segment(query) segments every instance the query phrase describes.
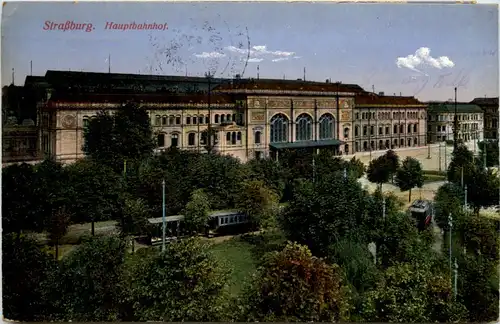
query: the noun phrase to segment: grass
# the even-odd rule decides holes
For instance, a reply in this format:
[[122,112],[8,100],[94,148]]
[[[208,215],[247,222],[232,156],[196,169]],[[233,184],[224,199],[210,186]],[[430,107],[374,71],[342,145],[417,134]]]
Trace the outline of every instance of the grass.
[[446,180],[446,176],[437,174],[429,174],[424,173],[424,184],[427,183],[442,181],[444,181]]
[[229,289],[230,294],[234,296],[238,295],[242,290],[245,284],[249,279],[252,273],[256,270],[257,262],[252,252],[252,245],[236,237],[222,242],[212,245],[212,251],[216,257],[224,263],[229,265],[232,270]]

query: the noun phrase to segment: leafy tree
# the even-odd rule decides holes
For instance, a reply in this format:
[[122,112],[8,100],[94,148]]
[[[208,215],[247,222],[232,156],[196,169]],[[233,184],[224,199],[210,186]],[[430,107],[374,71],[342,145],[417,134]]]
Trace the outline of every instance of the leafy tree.
[[384,277],[379,283],[377,289],[370,292],[367,296],[362,314],[367,321],[408,322],[443,322],[465,320],[467,312],[464,306],[453,301],[451,282],[450,278],[440,273],[436,273],[424,264],[418,266],[404,263],[389,267],[384,273]]
[[333,174],[322,178],[319,182],[313,183],[306,181],[297,182],[294,191],[294,198],[279,217],[280,223],[288,239],[306,245],[316,254],[325,255],[332,244],[344,237],[348,237],[352,240],[362,240],[366,238],[361,225],[365,223],[366,215],[367,194],[355,178],[350,177],[346,179],[338,174]]
[[[384,234],[386,222],[389,216],[398,214],[403,206],[402,202],[398,198],[398,197],[391,193],[382,193],[379,187],[373,194],[366,197],[367,200],[366,205],[366,217],[361,225],[365,238],[366,242],[377,242],[382,236]],[[385,206],[385,212],[384,209],[384,204]],[[384,216],[384,211],[385,213],[385,219]]]
[[391,176],[390,177],[391,179],[396,175],[397,171],[400,167],[400,161],[399,157],[396,152],[392,150],[388,150],[384,155],[385,159],[388,161],[389,161],[390,168],[390,172]]
[[469,320],[472,322],[488,322],[497,320],[499,315],[498,310],[499,299],[498,280],[498,262],[494,262],[481,256],[468,255],[459,259],[458,274],[458,300],[466,306],[469,313]]
[[327,150],[321,150],[319,154],[315,158],[316,176],[324,176],[330,173],[335,173],[343,170],[348,168],[348,163],[340,157],[334,155],[333,151]]
[[364,175],[365,171],[365,166],[363,162],[359,159],[357,159],[354,157],[348,162],[347,166],[350,173],[353,176],[357,179],[361,178]]
[[132,236],[131,240],[132,244],[132,252],[135,252],[135,236],[149,234],[148,218],[147,216],[149,211],[146,205],[145,201],[140,198],[134,198],[128,195],[126,195],[122,212],[122,216],[121,220],[119,224],[123,236]]
[[491,170],[487,170],[477,167],[468,171],[466,181],[467,189],[467,200],[473,207],[476,214],[479,214],[480,208],[499,205],[499,197],[498,193],[500,189],[500,178]]
[[468,253],[477,257],[481,256],[485,260],[490,260],[493,264],[498,264],[500,247],[500,239],[498,235],[498,232],[500,228],[500,223],[499,221],[476,215],[472,215],[458,222],[457,231],[460,233],[461,243],[466,249]]
[[76,249],[62,259],[60,271],[51,275],[51,287],[50,300],[57,310],[52,315],[52,320],[65,321],[114,321],[119,319],[121,299],[124,293],[124,288],[122,280],[125,251],[125,243],[117,237],[109,237],[94,237],[90,238]]
[[67,232],[71,219],[70,215],[66,211],[65,207],[62,207],[52,212],[48,229],[49,234],[49,238],[55,246],[55,259],[58,260],[59,254],[59,241]]
[[436,194],[434,199],[435,203],[435,220],[438,226],[443,229],[448,229],[448,219],[450,212],[454,218],[458,217],[462,214],[464,198],[464,193],[462,189],[459,185],[450,182],[443,185],[439,188]]
[[97,221],[103,221],[117,218],[120,211],[120,198],[123,188],[122,178],[114,173],[111,169],[86,159],[75,162],[65,167],[65,171],[68,177],[68,194],[72,202],[67,211],[74,215],[73,223],[77,223],[92,222],[92,235],[94,235],[94,223]]
[[6,234],[2,234],[2,284],[3,312],[6,319],[21,321],[43,321],[50,310],[50,303],[47,303],[44,297],[44,283],[49,274],[57,270],[57,265],[50,254],[41,249],[36,241],[25,236],[18,238],[14,233]]
[[143,158],[151,155],[156,145],[154,141],[149,115],[146,110],[133,103],[127,103],[122,106],[114,115],[110,115],[105,111],[100,112],[95,119],[91,120],[88,126],[84,131],[84,140],[83,151],[94,160],[104,165],[108,165],[117,171],[121,170],[124,161],[131,161]]
[[486,157],[486,166],[489,167],[493,167],[498,165],[499,161],[499,145],[498,140],[494,140],[492,141],[483,141],[478,143],[479,151],[480,149],[479,161],[478,161],[481,166],[484,166],[484,161]]
[[351,289],[353,299],[354,313],[350,315],[354,317],[357,312],[362,306],[362,296],[367,292],[374,288],[379,279],[380,273],[375,263],[372,255],[368,249],[367,244],[356,242],[352,242],[347,239],[343,239],[330,247],[330,251],[328,259],[333,263],[338,264],[344,273]]
[[278,210],[278,205],[279,199],[275,192],[265,186],[264,182],[259,180],[250,180],[242,184],[242,189],[240,194],[237,198],[236,207],[239,211],[247,215],[251,223],[257,228],[261,226],[268,227],[273,225],[273,219]]
[[19,236],[23,230],[31,230],[42,231],[44,226],[44,220],[38,214],[35,193],[33,185],[34,177],[34,170],[32,166],[25,163],[21,164],[16,164],[3,168],[2,173],[2,228],[5,233],[17,233]]
[[304,246],[289,243],[282,252],[271,253],[266,263],[260,269],[258,274],[254,276],[254,282],[246,291],[241,319],[253,321],[321,321],[334,322],[345,319],[349,308],[349,299],[346,287],[341,278],[340,268],[336,265],[330,266],[322,260],[312,256],[311,252]]
[[195,232],[198,232],[204,229],[207,224],[209,220],[210,210],[210,201],[208,196],[203,189],[196,189],[191,195],[191,199],[186,206],[184,212],[185,219],[184,220],[186,227]]
[[389,181],[392,172],[392,168],[391,161],[384,156],[381,156],[376,159],[370,161],[367,171],[367,177],[370,182],[377,183],[381,189],[383,184]]
[[248,179],[258,180],[262,180],[268,188],[279,194],[281,199],[287,180],[287,174],[285,170],[279,166],[281,165],[272,159],[268,158],[269,159],[258,159],[250,160],[246,165],[249,169]]
[[474,157],[472,152],[464,145],[458,145],[452,154],[452,158],[447,171],[448,181],[456,183],[461,184],[463,174],[464,179],[470,177],[469,172],[475,169]]
[[396,183],[401,191],[409,191],[409,202],[411,202],[411,190],[416,187],[421,188],[423,184],[424,180],[423,170],[419,161],[411,157],[407,157],[403,162],[401,167],[398,170],[396,174]]
[[135,268],[131,283],[131,297],[136,319],[138,321],[213,321],[224,320],[227,308],[226,288],[229,272],[210,252],[206,243],[194,238],[178,241],[168,245],[165,253],[157,253],[151,257],[145,258]]

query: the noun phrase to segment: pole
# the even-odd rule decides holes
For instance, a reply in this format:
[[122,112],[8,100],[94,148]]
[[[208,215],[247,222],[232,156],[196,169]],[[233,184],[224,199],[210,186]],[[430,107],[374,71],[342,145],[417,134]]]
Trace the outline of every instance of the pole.
[[347,180],[347,168],[345,167],[344,166],[343,173],[344,180]]
[[442,171],[442,167],[441,163],[442,165],[441,150],[441,144],[440,142],[438,147],[439,155],[439,171]]
[[430,143],[428,143],[428,154],[427,159],[431,159],[431,156]]
[[163,224],[162,233],[162,252],[166,251],[165,250],[165,243],[166,233],[166,229],[165,202],[165,180],[163,180],[162,183],[162,220]]
[[212,129],[211,124],[212,120],[211,109],[211,76],[210,72],[209,72],[204,75],[207,77],[208,81],[208,99],[207,101],[209,118],[207,138],[208,143],[207,144],[208,149],[208,153],[211,153],[212,149],[213,142],[212,135]]
[[461,186],[463,189],[464,185],[463,170],[463,167],[461,167]]
[[464,204],[465,208],[467,208],[467,185],[465,185],[465,189]]
[[457,148],[457,143],[458,131],[458,127],[457,108],[457,87],[454,88],[455,95],[454,120],[454,152]]
[[448,217],[449,233],[449,261],[450,275],[451,277],[452,269],[452,231],[452,217],[451,212]]
[[386,213],[385,198],[385,196],[383,196],[383,200],[382,209],[383,219],[385,223]]
[[486,171],[487,167],[487,144],[485,139],[483,139],[483,145],[484,159],[483,164],[484,162],[484,168]]
[[33,65],[32,64],[32,59],[30,62],[30,74],[32,77],[32,69]]
[[454,264],[454,296],[455,300],[457,299],[458,287],[457,289],[458,273],[458,264],[456,259],[455,257]]
[[316,174],[315,161],[314,152],[313,154],[312,160],[313,174],[313,183],[315,182]]

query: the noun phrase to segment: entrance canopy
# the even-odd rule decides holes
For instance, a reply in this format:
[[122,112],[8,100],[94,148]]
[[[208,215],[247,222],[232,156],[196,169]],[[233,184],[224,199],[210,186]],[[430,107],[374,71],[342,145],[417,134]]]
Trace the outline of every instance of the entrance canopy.
[[269,144],[270,148],[274,150],[291,149],[317,148],[326,147],[337,147],[346,143],[336,139],[331,139],[329,140],[313,140],[305,141],[289,142],[273,143]]

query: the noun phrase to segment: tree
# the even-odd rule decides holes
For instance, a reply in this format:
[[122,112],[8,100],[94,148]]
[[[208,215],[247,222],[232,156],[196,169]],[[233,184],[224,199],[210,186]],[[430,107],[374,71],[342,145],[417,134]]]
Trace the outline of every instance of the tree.
[[400,161],[399,157],[396,152],[392,150],[388,150],[384,155],[385,158],[388,162],[389,160],[390,170],[390,174],[391,174],[390,178],[392,179],[396,174],[400,166]]
[[376,289],[367,294],[364,307],[362,313],[365,321],[398,322],[452,322],[466,319],[466,310],[464,306],[453,301],[451,282],[450,278],[440,273],[433,272],[425,263],[419,266],[405,263],[400,263],[390,267],[384,272],[384,276],[378,284]]
[[293,199],[280,215],[279,221],[288,239],[308,246],[315,255],[325,256],[330,246],[343,237],[348,237],[353,241],[362,241],[366,240],[366,234],[362,230],[367,214],[367,192],[363,190],[357,179],[350,177],[346,179],[338,174],[331,174],[314,183],[307,181],[298,181],[295,185]]
[[473,153],[463,144],[457,146],[457,147],[452,154],[452,158],[447,171],[448,181],[456,183],[461,185],[462,178],[462,174],[464,178],[470,178],[469,172],[475,170],[475,165]]
[[476,214],[479,214],[480,208],[499,205],[499,197],[498,193],[500,188],[500,178],[491,170],[486,170],[482,168],[476,167],[468,171],[466,180],[467,190],[467,200],[473,207]]
[[381,190],[383,184],[389,181],[392,172],[392,168],[391,161],[384,156],[381,156],[376,159],[370,161],[367,171],[367,177],[370,182],[379,184]]
[[435,203],[435,213],[434,217],[438,226],[442,229],[448,229],[448,219],[450,212],[455,219],[460,216],[463,210],[464,197],[464,193],[462,189],[459,185],[450,182],[443,185],[439,188],[436,194],[434,199]]
[[144,200],[140,198],[134,198],[130,195],[126,195],[124,199],[124,204],[122,212],[122,218],[120,224],[122,235],[127,236],[132,236],[131,240],[132,244],[132,252],[135,252],[135,237],[133,236],[140,235],[149,234],[149,232],[147,216],[149,212]]
[[411,190],[416,187],[421,188],[424,182],[424,178],[423,171],[421,165],[419,161],[411,157],[407,157],[403,162],[401,167],[398,170],[396,174],[396,183],[401,191],[409,191],[409,202],[411,202]]
[[203,189],[198,189],[193,191],[191,195],[191,200],[187,204],[184,211],[184,220],[186,227],[192,231],[197,232],[203,230],[208,223],[210,214],[210,203],[208,195],[204,191]]
[[285,170],[281,168],[279,163],[269,158],[264,159],[254,159],[247,162],[246,166],[249,170],[248,179],[258,180],[262,180],[268,188],[272,190],[276,193],[282,198],[284,189],[286,185],[287,179],[287,174]]
[[56,309],[52,316],[51,320],[60,321],[115,321],[119,318],[121,299],[124,293],[124,286],[122,280],[125,251],[125,243],[117,237],[110,236],[108,237],[93,237],[89,238],[75,250],[63,258],[58,272],[51,275],[51,285],[50,300]]
[[353,176],[357,179],[361,178],[364,175],[365,171],[365,166],[363,162],[359,159],[357,159],[354,157],[347,163],[348,170],[352,176]]
[[83,159],[69,165],[64,168],[68,178],[68,194],[72,203],[68,207],[67,211],[74,216],[71,222],[76,223],[92,222],[92,235],[94,235],[94,225],[96,221],[101,221],[119,218],[120,208],[120,198],[123,188],[123,179],[106,166],[98,164],[92,160]]
[[39,216],[37,201],[33,185],[35,173],[33,167],[25,163],[20,164],[16,164],[3,168],[2,173],[2,228],[5,233],[17,233],[19,238],[22,230],[29,230],[42,231],[44,226],[44,219]]
[[277,321],[317,321],[334,322],[346,319],[349,306],[349,299],[346,285],[342,281],[340,268],[336,265],[332,266],[313,256],[307,247],[296,244],[289,243],[283,251],[271,253],[267,261],[260,269],[258,274],[254,276],[253,284],[246,289],[241,319],[248,321],[264,321],[268,322]]
[[229,278],[229,272],[210,252],[207,244],[194,237],[167,245],[165,253],[156,253],[140,262],[133,272],[130,290],[136,321],[213,321],[224,320],[227,308],[226,286]]
[[3,233],[2,238],[2,285],[3,311],[5,319],[21,321],[44,321],[48,312],[50,313],[50,303],[46,302],[44,295],[45,282],[49,275],[57,270],[57,264],[49,254],[40,248],[38,242],[25,236],[19,238],[13,233],[7,234]]
[[84,137],[83,152],[88,156],[99,163],[110,166],[117,172],[121,170],[124,161],[131,161],[144,158],[151,155],[156,145],[154,141],[149,115],[146,110],[131,102],[123,105],[113,116],[104,111],[97,114],[96,118],[92,119],[84,131]]
[[55,246],[55,259],[58,260],[59,254],[59,242],[62,237],[66,234],[69,226],[71,218],[64,207],[62,207],[57,210],[54,210],[51,215],[48,230],[49,234],[49,238]]
[[242,213],[248,216],[251,223],[257,228],[262,226],[264,227],[268,227],[272,226],[274,222],[273,220],[275,215],[278,211],[278,207],[279,199],[277,194],[273,191],[265,186],[264,182],[259,180],[251,180],[243,183],[241,192],[236,201],[236,208]]
[[480,151],[479,157],[479,161],[478,161],[481,166],[484,166],[484,161],[486,157],[486,167],[492,167],[497,166],[499,162],[499,144],[498,140],[491,140],[489,141],[484,141],[477,143]]

